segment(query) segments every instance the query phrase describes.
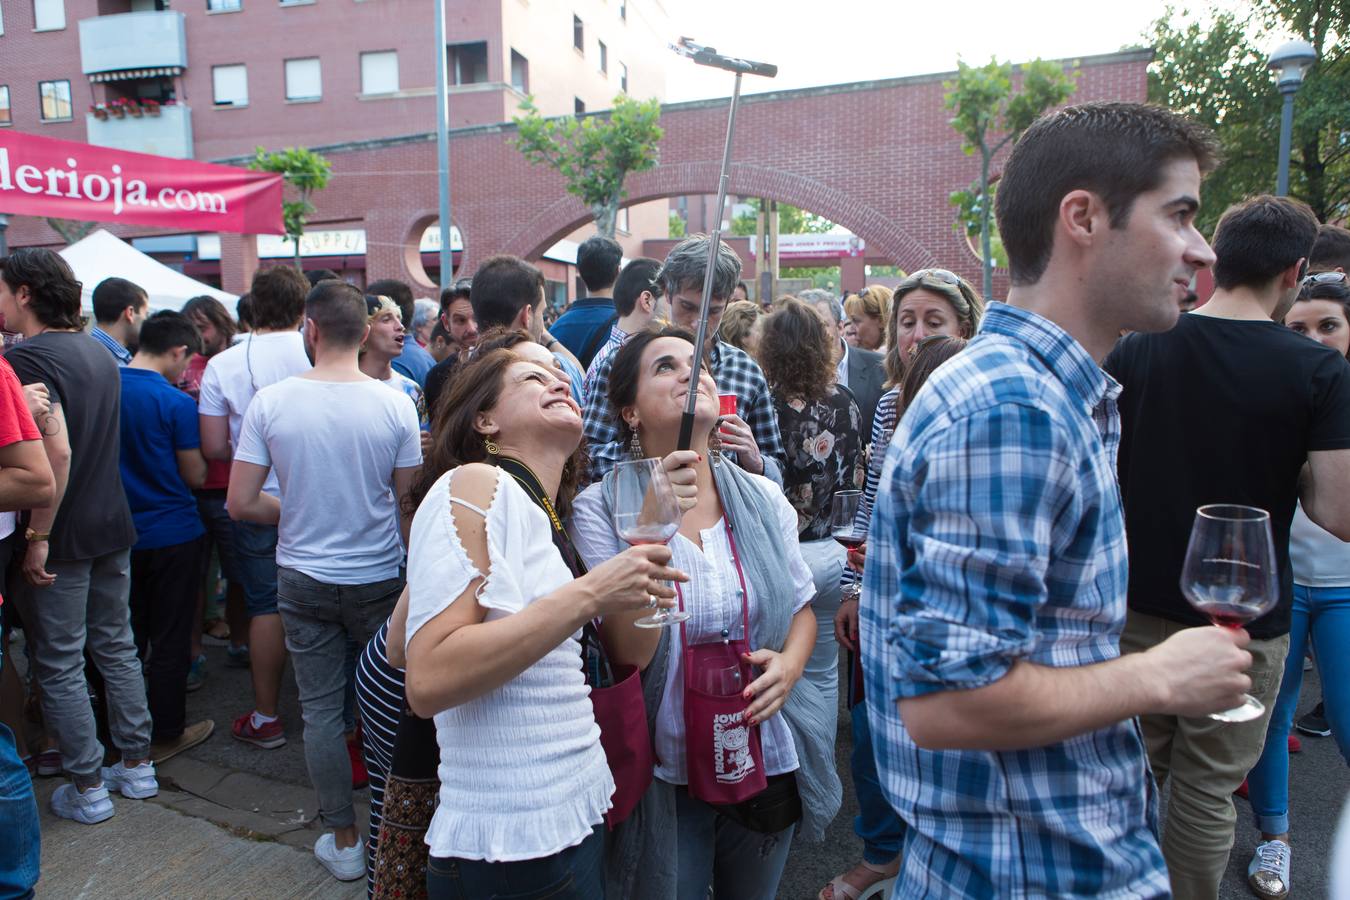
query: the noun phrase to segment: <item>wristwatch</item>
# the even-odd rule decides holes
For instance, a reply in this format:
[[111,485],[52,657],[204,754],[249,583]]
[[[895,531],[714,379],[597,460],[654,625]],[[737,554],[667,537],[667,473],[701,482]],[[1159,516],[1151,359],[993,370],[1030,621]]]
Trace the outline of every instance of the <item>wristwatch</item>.
[[32,527],[28,527],[25,532],[25,538],[29,543],[38,542],[45,542],[49,540],[50,536],[50,532],[41,532],[35,531]]

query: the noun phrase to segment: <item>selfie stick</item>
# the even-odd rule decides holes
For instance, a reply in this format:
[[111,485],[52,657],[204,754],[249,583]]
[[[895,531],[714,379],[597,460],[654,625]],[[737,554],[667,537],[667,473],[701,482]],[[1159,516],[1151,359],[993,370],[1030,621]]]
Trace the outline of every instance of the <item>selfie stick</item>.
[[670,48],[677,53],[690,58],[697,64],[735,72],[735,82],[730,104],[729,117],[717,193],[715,226],[710,236],[708,257],[703,285],[699,321],[695,341],[695,361],[679,434],[678,449],[687,450],[691,444],[697,398],[697,380],[702,367],[706,341],[713,279],[720,242],[722,216],[727,192],[733,133],[743,73],[773,78],[777,73],[777,65],[757,62],[720,55],[714,48],[701,46],[685,36]]

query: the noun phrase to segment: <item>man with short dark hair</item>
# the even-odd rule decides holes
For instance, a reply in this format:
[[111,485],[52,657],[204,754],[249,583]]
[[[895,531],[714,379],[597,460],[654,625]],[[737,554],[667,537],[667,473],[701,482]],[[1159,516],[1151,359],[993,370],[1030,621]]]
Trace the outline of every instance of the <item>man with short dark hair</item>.
[[611,295],[620,271],[623,255],[622,247],[612,238],[597,234],[584,240],[577,250],[577,270],[587,290],[587,296],[573,301],[549,330],[553,336],[575,356],[583,370],[588,368],[601,344],[608,338],[610,330],[619,317]]
[[[742,270],[739,256],[724,243],[720,243],[715,259],[705,352],[707,363],[720,392],[737,396],[737,413],[722,417],[718,426],[723,453],[750,472],[764,475],[781,484],[786,455],[767,383],[757,363],[747,353],[717,338],[719,321]],[[709,252],[709,236],[699,234],[684,239],[671,250],[656,277],[669,304],[673,323],[696,334]],[[599,480],[620,460],[626,457],[629,449],[621,443],[617,421],[607,397],[596,394],[584,411],[584,433],[589,443],[592,479]]]
[[[1123,386],[1119,477],[1130,556],[1127,623],[1120,642],[1123,653],[1150,650],[1174,634],[1209,621],[1181,594],[1180,579],[1196,508],[1216,501],[1257,507],[1269,513],[1278,570],[1280,600],[1272,611],[1248,624],[1251,694],[1266,707],[1262,714],[1245,722],[1222,723],[1202,716],[1151,711],[1139,718],[1155,774],[1170,791],[1162,847],[1177,898],[1214,897],[1227,866],[1236,819],[1231,797],[1260,756],[1288,650],[1293,591],[1288,538],[1297,500],[1312,521],[1344,540],[1350,538],[1350,366],[1340,353],[1278,324],[1294,303],[1319,226],[1311,210],[1300,201],[1263,195],[1235,205],[1224,213],[1214,233],[1214,291],[1212,298],[1165,333],[1126,335],[1105,361],[1105,368]],[[1253,863],[1254,886],[1262,897],[1284,897],[1289,885],[1289,837],[1286,828],[1265,835],[1270,849]]]
[[1330,224],[1322,224],[1319,229],[1318,236],[1309,257],[1309,271],[1314,272],[1338,271],[1345,272],[1350,271],[1350,229]]
[[1213,167],[1214,136],[1169,111],[1139,104],[1094,102],[1049,113],[1026,130],[1005,164],[996,202],[1012,283],[1006,303],[993,304],[967,348],[937,369],[910,403],[886,455],[870,529],[861,608],[861,658],[878,775],[884,795],[906,823],[896,897],[1167,897],[1169,876],[1155,834],[1157,803],[1135,717],[1148,711],[1201,715],[1234,705],[1248,685],[1244,632],[1213,628],[1186,629],[1144,654],[1118,657],[1129,566],[1114,461],[1119,436],[1118,387],[1098,366],[1123,330],[1162,331],[1172,327],[1186,282],[1214,257],[1193,224],[1203,172]]
[[205,532],[192,491],[203,485],[208,467],[201,453],[196,402],[175,386],[202,345],[199,332],[184,314],[163,310],[145,320],[136,354],[121,374],[120,471],[137,532],[137,542],[132,546],[130,602],[132,627],[147,680],[147,693],[152,722],[151,757],[159,763],[208,739],[215,726],[210,719],[186,724],[186,695]]
[[[338,880],[355,880],[365,875],[365,858],[357,832],[352,801],[352,771],[344,736],[343,710],[348,642],[363,648],[391,612],[403,586],[402,560],[410,519],[402,509],[421,459],[417,413],[410,399],[360,371],[357,352],[368,331],[366,300],[359,290],[342,282],[320,282],[306,297],[304,338],[315,368],[260,390],[246,412],[230,480],[228,504],[232,517],[277,526],[278,606],[283,618],[305,722],[304,735],[306,764],[319,796],[320,818],[327,831],[315,843],[315,856]],[[280,484],[279,497],[263,492],[264,484],[273,470]]]
[[[380,279],[368,285],[366,293],[376,296],[388,296],[399,307],[405,332],[412,335],[414,329],[415,301],[410,285],[396,279]],[[393,362],[393,367],[401,373],[416,382],[419,387],[424,387],[428,374],[436,363],[432,356],[414,340],[404,341],[400,354]]]
[[120,366],[125,366],[131,361],[141,325],[147,317],[149,310],[147,294],[141,287],[123,278],[110,277],[97,284],[92,295],[92,303],[96,324],[90,334],[108,349]]
[[[209,459],[229,460],[238,443],[243,417],[258,390],[311,368],[300,329],[309,282],[289,264],[260,269],[253,278],[250,294],[254,327],[240,342],[210,359],[201,383],[199,417],[203,454]],[[234,554],[244,591],[249,623],[249,657],[255,708],[237,717],[232,726],[233,737],[266,750],[285,745],[284,728],[278,717],[278,701],[286,654],[284,629],[277,608],[276,529],[274,525],[236,520],[233,524]],[[275,497],[279,491],[274,475],[266,480],[263,490]]]
[[[73,780],[53,793],[50,804],[55,815],[91,825],[114,815],[109,787],[137,800],[153,796],[159,789],[150,755],[151,725],[142,673],[129,623],[129,551],[137,538],[118,466],[121,407],[117,364],[100,344],[82,332],[80,285],[66,261],[48,249],[20,249],[4,260],[0,272],[0,312],[7,326],[25,336],[5,357],[23,382],[43,382],[52,405],[37,424],[56,480],[56,495],[49,506],[32,510],[22,569],[29,586],[17,598],[26,626],[34,671],[41,684],[44,719],[59,741],[63,767]],[[86,650],[103,677],[112,739],[123,759],[111,768],[101,768],[104,758],[85,678]]]
[[471,301],[471,279],[461,278],[442,292],[440,299],[440,324],[449,335],[451,351],[428,372],[423,388],[426,408],[432,413],[449,376],[472,351],[478,340],[479,331]]
[[572,397],[581,404],[584,373],[575,357],[545,327],[544,315],[546,306],[544,277],[536,267],[522,259],[509,255],[497,255],[486,260],[473,276],[470,299],[478,329],[483,332],[496,327],[524,329],[534,341],[546,347],[553,355],[569,378]]
[[661,265],[661,261],[650,258],[640,258],[631,261],[623,270],[614,286],[614,305],[618,318],[610,330],[609,336],[597,351],[585,375],[583,393],[586,399],[583,406],[607,397],[612,356],[629,336],[647,327],[654,319],[668,318],[668,307],[663,300],[664,287],[657,278]]

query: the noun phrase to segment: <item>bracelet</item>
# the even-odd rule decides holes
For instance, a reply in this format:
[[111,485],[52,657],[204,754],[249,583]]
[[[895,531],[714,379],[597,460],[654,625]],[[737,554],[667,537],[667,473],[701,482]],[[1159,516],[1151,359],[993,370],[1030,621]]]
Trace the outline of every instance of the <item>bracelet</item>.
[[48,542],[50,537],[50,532],[39,532],[30,527],[26,529],[25,538],[29,543],[42,542]]

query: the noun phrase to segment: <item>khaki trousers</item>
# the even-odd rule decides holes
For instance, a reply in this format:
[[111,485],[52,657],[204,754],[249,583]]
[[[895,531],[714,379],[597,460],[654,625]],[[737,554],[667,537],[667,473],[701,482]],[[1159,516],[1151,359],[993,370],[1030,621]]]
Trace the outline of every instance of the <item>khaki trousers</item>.
[[[1225,724],[1206,717],[1196,718],[1161,715],[1142,715],[1139,720],[1153,770],[1161,791],[1170,783],[1161,847],[1168,867],[1172,889],[1177,900],[1215,900],[1234,840],[1236,817],[1232,796],[1261,755],[1269,719],[1278,693],[1289,643],[1288,634],[1271,640],[1252,640],[1248,648],[1253,657],[1250,694],[1266,705],[1265,715],[1246,723]],[[1121,640],[1121,653],[1145,651],[1188,626],[1130,610]]]

